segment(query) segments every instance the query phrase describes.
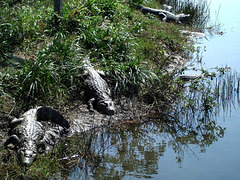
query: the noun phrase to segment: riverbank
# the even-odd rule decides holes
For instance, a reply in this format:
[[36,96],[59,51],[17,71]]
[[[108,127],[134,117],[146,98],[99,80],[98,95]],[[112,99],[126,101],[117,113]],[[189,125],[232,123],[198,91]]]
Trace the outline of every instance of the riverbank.
[[[171,104],[179,95],[182,89],[182,82],[173,78],[180,70],[188,60],[189,54],[194,51],[192,44],[188,41],[186,36],[180,31],[193,28],[188,24],[163,23],[158,17],[143,14],[133,6],[131,1],[106,1],[100,2],[94,1],[69,1],[64,4],[61,18],[53,13],[53,2],[45,1],[23,1],[10,6],[7,2],[1,2],[1,37],[2,41],[1,48],[1,114],[9,121],[13,116],[17,117],[30,108],[41,105],[50,106],[59,111],[68,119],[73,127],[72,134],[88,130],[98,125],[106,124],[112,121],[121,121],[125,120],[130,123],[138,123],[138,119],[148,113],[168,113],[171,109]],[[82,62],[83,58],[89,54],[91,58],[91,62],[95,68],[105,71],[107,81],[111,89],[113,98],[116,105],[116,116],[107,116],[97,112],[92,113],[88,112],[86,103],[83,98],[84,88],[83,82]],[[150,7],[163,8],[159,1],[150,1],[143,4]],[[8,164],[15,163],[13,167],[19,167],[15,158],[8,160]],[[43,167],[49,167],[51,163]]]
[[[86,55],[90,55],[95,68],[105,71],[106,79],[111,88],[113,96],[117,99],[121,96],[132,97],[134,96],[139,97],[147,93],[148,89],[153,87],[157,90],[159,85],[164,86],[164,82],[159,82],[167,78],[171,81],[171,76],[183,66],[188,59],[188,53],[193,50],[192,44],[186,41],[186,36],[179,31],[186,28],[186,26],[172,23],[163,23],[158,17],[149,15],[144,15],[131,4],[134,2],[110,2],[106,1],[103,5],[99,3],[68,2],[64,5],[62,17],[56,17],[53,11],[53,4],[47,1],[37,2],[38,3],[28,2],[17,3],[11,6],[6,2],[1,3],[2,12],[1,37],[3,41],[1,55],[1,84],[2,114],[13,116],[17,116],[30,108],[40,105],[51,106],[57,109],[66,106],[70,102],[77,100],[83,101],[82,96],[84,91],[82,74],[81,69],[75,67],[81,67],[82,60]],[[144,5],[161,8],[161,4],[155,1],[145,3]],[[162,94],[162,96],[167,96],[167,94]]]

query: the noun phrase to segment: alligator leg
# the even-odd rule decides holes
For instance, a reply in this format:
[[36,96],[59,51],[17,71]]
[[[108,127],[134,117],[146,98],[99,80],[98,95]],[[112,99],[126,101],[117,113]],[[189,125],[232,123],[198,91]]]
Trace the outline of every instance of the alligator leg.
[[[9,148],[14,148],[18,145],[20,144],[20,140],[17,135],[13,135],[9,137],[4,144],[5,147]],[[13,147],[10,146],[11,143],[13,146]]]
[[42,140],[37,147],[37,152],[41,154],[43,154],[46,150],[47,149],[46,146],[45,142]]
[[47,130],[45,133],[45,137],[44,135],[43,141],[46,142],[51,145],[54,145],[59,138],[60,140],[60,135],[56,133],[58,133],[59,132],[54,132],[54,130],[53,129],[49,129],[51,130]]
[[94,100],[95,102],[95,98],[91,98],[90,100],[89,98],[88,104],[88,108],[90,112],[94,112],[93,105]]
[[14,118],[11,122],[11,126],[15,126],[21,123],[24,119],[25,118]]
[[166,22],[167,20],[167,15],[163,13],[159,13],[159,15],[162,19],[163,22]]

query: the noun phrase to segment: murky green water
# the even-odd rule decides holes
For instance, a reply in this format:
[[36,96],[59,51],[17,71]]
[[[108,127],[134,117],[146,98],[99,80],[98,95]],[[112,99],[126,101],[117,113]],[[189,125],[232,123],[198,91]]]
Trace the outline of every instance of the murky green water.
[[[102,161],[85,164],[87,162],[78,162],[78,166],[74,166],[69,174],[69,179],[149,179],[147,178],[173,180],[180,179],[212,179],[240,179],[240,154],[240,113],[238,99],[232,99],[223,106],[220,106],[218,110],[208,114],[201,113],[197,116],[193,111],[176,118],[159,119],[151,123],[144,124],[142,127],[134,128],[125,133],[105,133],[98,136],[96,143],[104,143],[105,149],[96,149],[103,157]],[[220,22],[224,25],[222,29],[225,34],[211,37],[202,41],[202,47],[206,46],[202,62],[197,66],[208,68],[229,66],[234,70],[240,73],[240,53],[239,49],[240,35],[240,13],[239,9],[240,1],[234,0],[218,0],[210,2],[213,16],[221,4],[219,15]]]

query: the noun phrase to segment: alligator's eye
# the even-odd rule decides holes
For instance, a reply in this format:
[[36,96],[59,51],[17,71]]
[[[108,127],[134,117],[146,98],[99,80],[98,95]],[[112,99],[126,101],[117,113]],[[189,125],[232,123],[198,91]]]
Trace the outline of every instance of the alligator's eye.
[[25,150],[24,155],[26,157],[36,157],[36,153],[34,151],[30,150]]
[[103,107],[107,105],[104,101],[103,101],[99,103],[99,106]]
[[114,103],[112,101],[108,101],[107,103],[106,101],[106,105],[107,107],[112,109],[113,107],[114,109]]
[[114,106],[112,101],[106,101],[108,102],[104,102],[104,106],[106,107],[110,107],[110,108]]
[[113,106],[113,102],[109,102],[109,106]]

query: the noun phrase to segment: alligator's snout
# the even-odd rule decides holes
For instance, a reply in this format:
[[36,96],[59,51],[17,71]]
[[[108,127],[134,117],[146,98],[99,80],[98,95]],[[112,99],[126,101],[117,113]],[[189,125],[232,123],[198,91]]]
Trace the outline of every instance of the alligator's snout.
[[115,109],[113,101],[109,100],[107,101],[99,101],[98,106],[99,109],[101,110],[105,113],[109,115],[113,115],[115,113]]
[[106,113],[109,115],[114,115],[115,111],[114,107],[111,106],[107,108]]
[[36,153],[31,150],[23,150],[25,151],[20,151],[20,159],[22,163],[28,165],[32,163],[34,161],[36,157]]

